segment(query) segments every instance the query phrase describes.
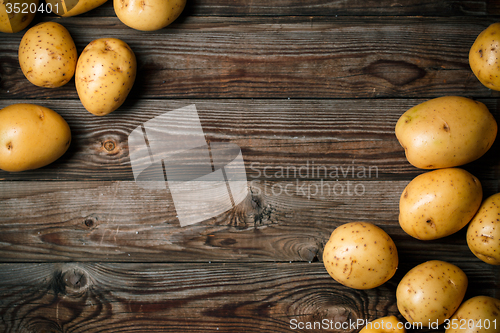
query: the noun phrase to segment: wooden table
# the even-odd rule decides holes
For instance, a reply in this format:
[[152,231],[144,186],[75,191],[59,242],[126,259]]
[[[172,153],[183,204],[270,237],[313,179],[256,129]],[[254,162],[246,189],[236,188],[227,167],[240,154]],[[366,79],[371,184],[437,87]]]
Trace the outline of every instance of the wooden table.
[[[407,183],[423,171],[410,166],[394,134],[394,125],[403,112],[426,99],[446,95],[467,96],[484,102],[499,121],[500,117],[499,94],[482,86],[468,67],[468,51],[479,32],[500,19],[499,1],[341,1],[189,0],[182,16],[169,27],[153,32],[139,32],[124,26],[115,16],[111,1],[88,13],[70,19],[39,14],[34,21],[56,21],[67,27],[80,51],[95,38],[116,37],[128,42],[138,58],[138,77],[124,106],[105,117],[93,116],[83,108],[76,93],[74,79],[59,89],[36,88],[24,78],[17,60],[17,49],[24,32],[0,35],[0,107],[23,101],[50,107],[65,117],[72,130],[73,141],[67,153],[55,163],[41,169],[19,173],[0,172],[0,332],[356,332],[360,327],[339,328],[339,324],[398,314],[394,292],[401,277],[414,266],[429,259],[447,260],[465,270],[470,282],[466,298],[478,295],[500,296],[500,268],[482,263],[468,250],[464,230],[443,239],[423,243],[405,234],[398,225],[398,200]],[[195,103],[208,142],[232,142],[241,148],[247,172],[250,195],[235,208],[202,222],[181,228],[168,191],[149,191],[136,186],[132,172],[126,138],[133,129],[155,116]],[[383,286],[364,291],[345,288],[329,277],[322,263],[322,250],[332,231],[342,223],[361,220],[377,224],[389,233],[397,245],[401,263],[395,276]],[[464,167],[481,180],[485,197],[500,191],[499,142],[483,158]],[[307,323],[322,322],[322,329],[307,329]],[[280,174],[280,170],[302,170],[302,174]],[[312,171],[337,170],[337,175]],[[333,191],[319,192],[327,183]]]

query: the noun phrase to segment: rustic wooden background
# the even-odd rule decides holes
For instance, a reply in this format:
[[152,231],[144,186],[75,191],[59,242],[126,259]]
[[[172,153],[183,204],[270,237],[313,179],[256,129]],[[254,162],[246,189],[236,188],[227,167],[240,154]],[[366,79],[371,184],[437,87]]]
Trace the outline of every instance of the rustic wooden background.
[[[290,322],[371,320],[397,312],[394,293],[400,278],[416,264],[432,259],[446,260],[463,268],[471,281],[466,297],[488,295],[500,298],[500,269],[477,260],[467,248],[464,231],[437,241],[420,242],[404,234],[397,222],[399,196],[406,184],[422,171],[408,164],[394,134],[394,125],[403,111],[427,99],[445,95],[467,96],[484,102],[500,122],[499,94],[482,86],[470,71],[467,52],[478,34],[490,24],[500,20],[500,2],[483,0],[401,1],[283,0],[189,0],[181,17],[167,28],[153,32],[138,32],[123,25],[115,16],[111,1],[82,16],[67,18],[38,14],[34,22],[54,20],[64,25],[72,35],[80,53],[93,38],[118,37],[130,45],[138,58],[138,76],[129,98],[121,108],[108,116],[96,117],[87,112],[79,102],[73,80],[62,88],[45,89],[32,86],[23,76],[17,60],[17,48],[24,32],[0,35],[0,108],[20,101],[48,106],[62,115],[72,128],[73,141],[69,150],[60,160],[42,169],[20,173],[0,172],[0,332],[354,332],[358,330],[298,330]],[[128,155],[127,135],[143,122],[164,112],[195,103],[208,140],[233,142],[241,147],[249,179],[250,196],[233,210],[200,223],[181,229],[169,193],[141,190],[134,182]],[[392,235],[401,257],[397,274],[380,288],[364,291],[345,288],[329,277],[322,263],[322,250],[334,227],[349,221],[372,221]],[[498,142],[483,158],[464,167],[482,180],[485,196],[499,192],[500,146]],[[284,178],[272,175],[283,168],[313,165],[356,170],[333,179],[311,174]],[[321,185],[343,186],[345,193],[317,193],[313,192]],[[358,169],[371,167],[379,172],[360,179]],[[289,183],[294,192],[280,193]]]

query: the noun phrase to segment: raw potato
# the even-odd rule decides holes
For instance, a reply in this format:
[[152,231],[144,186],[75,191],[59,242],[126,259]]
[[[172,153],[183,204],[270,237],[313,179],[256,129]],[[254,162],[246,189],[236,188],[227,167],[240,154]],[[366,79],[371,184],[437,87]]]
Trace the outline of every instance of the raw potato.
[[403,323],[398,320],[396,316],[388,316],[386,317],[379,318],[368,323],[359,333],[405,333],[406,331]]
[[90,112],[95,115],[102,116],[112,112],[122,105],[129,93],[134,83],[136,75],[136,59],[134,54],[130,47],[124,42],[118,39],[112,38],[102,38],[93,41],[86,46],[78,60],[75,77],[76,88],[80,99],[84,107]]
[[[38,9],[39,0],[2,0],[0,3],[0,31],[7,33],[15,33],[20,31],[24,29],[31,23],[35,16]],[[19,13],[15,13],[15,8],[19,8]]]
[[486,296],[476,296],[464,302],[458,309],[452,317],[449,322],[445,324],[446,329],[446,333],[500,333],[500,300]]
[[396,124],[395,131],[396,136],[404,150],[408,161],[415,167],[425,169],[433,169],[459,166],[473,161],[479,158],[489,150],[497,136],[497,124],[495,119],[484,104],[464,97],[452,96],[446,96],[429,100],[411,108],[402,115]]
[[40,168],[53,162],[63,155],[69,147],[71,140],[71,134],[69,126],[63,118],[56,112],[48,108],[32,104],[13,104],[0,110],[0,169],[7,171],[14,172]]
[[459,306],[464,298],[468,283],[467,275],[458,267],[452,264],[443,261],[433,260],[421,264],[413,268],[402,278],[396,290],[397,306],[400,312],[407,321],[411,323],[420,324],[424,327],[428,327],[437,322],[440,326],[445,320],[450,318]]
[[398,264],[398,256],[396,247],[393,241],[387,233],[380,228],[370,223],[362,222],[354,222],[344,224],[338,227],[333,231],[329,240],[325,246],[323,256],[323,261],[326,269],[332,278],[338,282],[346,286],[357,289],[369,289],[377,287],[389,280],[395,274]]
[[495,90],[500,90],[500,65],[498,60],[500,48],[500,22],[492,24],[478,35],[469,52],[469,64],[473,72],[480,82],[488,88]]
[[114,9],[117,16],[121,22],[130,27],[138,30],[147,31],[152,31],[164,28],[178,18],[185,6],[187,0],[114,0]]
[[18,57],[21,69],[26,78],[33,84],[40,87],[53,88],[65,85],[73,76],[75,72],[77,60],[77,50],[74,42],[66,28],[60,24],[55,22],[44,22],[36,25],[28,30],[24,35],[20,43],[19,48]]
[[491,196],[484,201],[476,214],[470,223],[467,232],[467,242],[470,249],[476,257],[489,264],[496,265],[500,265],[500,192]]
[[431,240],[441,238],[452,234],[463,228],[474,216],[481,204],[482,198],[482,186],[477,178],[465,170],[458,168],[440,169],[424,173],[413,179],[405,188],[400,198],[399,211],[399,223],[403,230],[413,237],[422,240]]
[[52,7],[54,12],[58,15],[65,17],[69,17],[78,15],[89,11],[104,4],[108,0],[46,0],[47,5],[50,3]]

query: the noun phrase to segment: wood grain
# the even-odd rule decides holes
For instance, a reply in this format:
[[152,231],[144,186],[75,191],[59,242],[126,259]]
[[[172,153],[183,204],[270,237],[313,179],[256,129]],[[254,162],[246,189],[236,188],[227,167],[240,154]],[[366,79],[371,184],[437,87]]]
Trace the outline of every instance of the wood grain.
[[[446,0],[430,2],[425,2],[414,0],[407,0],[395,2],[388,0],[353,2],[347,2],[340,0],[316,0],[312,1],[292,0],[267,1],[261,0],[246,1],[212,0],[189,0],[179,20],[189,16],[306,16],[330,16],[334,17],[343,16],[396,16],[475,16],[498,15],[500,11],[500,6],[497,1],[477,0],[467,0],[463,1],[451,0]],[[82,15],[92,17],[115,16],[112,1],[108,2],[94,10]]]
[[[0,100],[0,108],[14,103],[25,102],[38,104],[51,108],[63,116],[71,127],[73,140],[68,152],[60,159],[51,165],[41,169],[17,173],[0,172],[0,180],[105,180],[109,181],[134,180],[130,164],[127,139],[132,130],[146,121],[166,112],[192,104],[196,105],[206,139],[210,142],[232,142],[241,147],[248,177],[255,179],[272,179],[277,180],[297,178],[290,173],[287,178],[286,170],[303,169],[313,171],[323,167],[328,169],[328,174],[337,169],[340,179],[357,179],[360,168],[375,170],[377,180],[409,180],[424,171],[411,166],[406,160],[404,153],[394,134],[394,127],[398,119],[407,109],[424,101],[423,99],[299,100],[190,100],[130,100],[118,110],[105,117],[96,117],[85,110],[78,100]],[[496,142],[486,155],[464,167],[482,180],[491,180],[500,178],[500,163],[497,158],[500,152],[500,143]],[[499,122],[500,120],[498,99],[479,99],[484,102]],[[318,179],[317,174],[302,172],[301,179]],[[284,169],[283,175],[278,173]],[[354,168],[357,174],[352,174]]]
[[[9,333],[80,332],[323,332],[318,329],[293,329],[290,321],[317,323],[325,319],[338,323],[398,315],[394,290],[404,273],[425,260],[440,259],[456,264],[468,275],[469,283],[466,298],[483,295],[500,298],[500,270],[477,259],[467,247],[464,230],[443,239],[425,242],[411,238],[398,226],[398,201],[407,182],[425,171],[410,166],[394,134],[394,124],[405,110],[430,98],[446,95],[468,96],[484,102],[500,122],[499,93],[483,87],[469,69],[468,51],[478,34],[490,24],[498,21],[500,2],[483,0],[403,1],[285,0],[189,0],[183,13],[171,26],[154,32],[138,32],[120,23],[109,0],[104,6],[70,19],[38,14],[33,23],[56,20],[68,28],[80,52],[93,39],[112,36],[127,41],[137,55],[139,72],[133,90],[122,107],[106,117],[94,117],[79,102],[73,78],[66,86],[52,90],[35,87],[23,77],[16,55],[23,32],[0,35],[0,107],[27,101],[54,109],[68,121],[74,138],[68,152],[56,162],[41,169],[18,173],[0,172],[0,331]],[[207,142],[231,142],[242,148],[250,194],[236,208],[194,225],[181,228],[169,191],[144,190],[135,183],[131,168],[127,138],[133,129],[160,114],[195,103]],[[388,232],[397,245],[400,262],[395,276],[383,286],[365,292],[344,287],[330,278],[322,263],[323,248],[332,231],[340,224],[353,221],[373,222]],[[498,141],[486,155],[465,167],[481,180],[485,197],[500,191],[500,145]],[[358,333],[359,327],[327,330],[331,332]],[[445,333],[442,328],[417,330],[426,333]]]
[[[170,28],[148,33],[146,39],[143,32],[127,28],[116,18],[108,17],[96,19],[81,17],[56,19],[69,30],[80,53],[91,40],[103,37],[116,37],[128,43],[134,51],[138,60],[137,82],[130,94],[133,99],[158,98],[384,98],[406,97],[423,98],[447,95],[463,95],[477,97],[499,96],[481,84],[469,68],[468,57],[469,50],[477,35],[496,19],[477,17],[464,18],[402,17],[342,17],[336,18],[295,16],[291,17],[230,17],[187,17],[184,21],[173,24]],[[2,42],[3,51],[0,55],[0,99],[25,98],[77,99],[77,95],[73,80],[61,88],[53,89],[34,87],[22,74],[17,59],[17,50],[22,36],[18,34],[7,34]]]
[[[305,323],[326,321],[356,323],[358,319],[371,320],[387,315],[399,315],[395,306],[395,289],[400,278],[416,262],[407,262],[389,282],[375,289],[362,291],[346,288],[331,279],[321,263],[238,263],[158,264],[45,263],[41,264],[4,264],[0,265],[0,327],[3,332],[184,332],[234,332],[243,329],[249,332],[294,332],[292,319]],[[464,269],[471,283],[465,298],[483,294],[498,297],[498,292],[491,294],[492,287],[498,289],[498,274],[493,273],[479,264],[470,265],[457,258],[453,262]],[[333,327],[333,332],[356,332],[356,329],[339,330]],[[444,330],[425,330],[421,332],[444,332]],[[299,330],[303,332],[317,332],[320,330]]]
[[249,2],[226,1],[195,0],[188,8],[188,12],[197,15],[219,15],[223,16],[230,15],[262,15],[266,16],[277,15],[307,15],[346,16],[385,15],[412,16],[416,15],[433,16],[443,16],[498,15],[500,11],[498,1],[447,1],[425,2],[413,0],[397,1],[365,1],[359,2],[329,1],[322,0],[310,2],[305,2],[301,0],[284,0],[273,2],[261,0]]
[[[472,262],[480,262],[469,250],[465,240],[465,230],[449,237],[428,243],[428,255],[414,250],[425,245],[404,233],[398,223],[398,210],[399,198],[408,181],[337,181],[333,180],[313,181],[299,179],[287,181],[267,181],[253,180],[249,181],[250,193],[246,200],[231,210],[200,223],[181,228],[169,192],[141,189],[133,182],[0,182],[0,256],[3,262],[84,261],[171,262],[222,261],[321,261],[323,248],[335,227],[343,223],[355,221],[367,221],[379,225],[393,237],[403,258],[409,256],[452,259],[458,254]],[[485,195],[499,192],[498,181],[483,182]]]

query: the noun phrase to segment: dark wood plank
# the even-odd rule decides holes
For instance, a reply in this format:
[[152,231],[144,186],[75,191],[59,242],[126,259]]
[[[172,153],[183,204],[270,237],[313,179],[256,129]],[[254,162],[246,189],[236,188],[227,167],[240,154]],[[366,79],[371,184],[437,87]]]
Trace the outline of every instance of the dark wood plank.
[[[394,134],[394,124],[404,111],[423,100],[444,95],[461,95],[481,99],[500,121],[499,93],[484,88],[471,73],[467,60],[468,50],[478,33],[498,19],[500,2],[479,0],[419,2],[415,0],[348,2],[338,0],[305,2],[296,0],[266,1],[193,0],[173,26],[148,34],[127,28],[115,17],[111,2],[80,17],[62,19],[38,14],[35,22],[57,20],[71,31],[80,52],[89,41],[104,36],[121,38],[130,44],[139,58],[139,76],[129,99],[121,109],[106,117],[98,118],[85,111],[77,99],[73,81],[63,88],[50,90],[34,87],[22,75],[17,62],[17,47],[23,33],[0,35],[0,108],[15,102],[33,102],[53,108],[69,122],[73,135],[73,145],[64,157],[43,169],[20,173],[0,172],[0,332],[296,332],[289,321],[316,322],[326,319],[341,322],[398,314],[394,294],[398,281],[414,264],[437,258],[457,264],[470,277],[467,297],[486,295],[500,298],[500,270],[481,262],[468,250],[464,230],[443,239],[423,243],[406,235],[397,224],[399,196],[407,182],[422,172],[408,164]],[[126,136],[136,127],[163,112],[196,103],[207,139],[211,142],[233,142],[242,148],[251,193],[236,208],[190,227],[180,227],[169,191],[141,190],[133,180]],[[370,221],[380,226],[395,239],[401,262],[395,277],[382,287],[363,292],[344,287],[330,279],[321,261],[323,248],[334,227],[349,221]],[[485,157],[465,167],[481,179],[486,196],[500,191],[500,145],[498,141]],[[310,173],[313,165],[340,169],[336,177]],[[307,173],[280,176],[279,170],[305,167]],[[373,167],[376,173],[363,178],[350,171]],[[332,329],[335,333],[358,331]],[[424,332],[444,332],[443,328]]]
[[[19,102],[30,102],[54,109],[67,120],[72,130],[73,141],[68,151],[59,161],[41,169],[15,173],[0,171],[0,180],[129,180],[134,180],[130,163],[127,140],[130,133],[144,122],[166,112],[192,104],[196,105],[207,140],[211,142],[232,142],[241,147],[248,178],[277,180],[298,178],[290,173],[286,177],[286,170],[306,168],[312,172],[302,172],[301,179],[319,179],[313,171],[323,167],[327,168],[329,178],[346,179],[358,179],[357,171],[372,168],[377,180],[403,179],[408,180],[423,172],[408,163],[394,133],[394,126],[402,113],[425,99],[361,99],[353,100],[130,100],[118,110],[105,117],[96,117],[85,110],[78,100],[0,100],[0,108]],[[498,159],[500,144],[498,140],[485,156],[465,167],[482,180],[497,179],[500,174],[500,163]],[[495,116],[500,122],[500,111],[497,99],[481,99]],[[338,177],[331,177],[330,172],[338,170]],[[285,171],[283,175],[278,174],[281,169]],[[352,174],[354,168],[357,174]]]
[[[468,249],[465,238],[465,230],[446,238],[430,242],[428,255],[420,253],[425,244],[405,234],[398,225],[398,210],[399,198],[408,181],[308,181],[299,179],[287,181],[251,181],[249,197],[233,209],[202,222],[181,228],[169,191],[140,189],[134,182],[0,182],[0,262],[87,261],[168,262],[199,261],[321,261],[323,248],[335,227],[345,222],[366,221],[379,225],[392,236],[402,255],[409,256],[450,259],[459,256],[473,262],[480,262]],[[483,182],[485,196],[499,191],[499,181]]]
[[[407,97],[423,98],[454,94],[481,97],[499,96],[498,92],[487,89],[476,79],[468,65],[468,52],[477,35],[497,19],[477,17],[458,18],[408,17],[295,17],[230,17],[190,17],[175,23],[168,29],[146,33],[127,28],[116,18],[96,18],[78,17],[55,19],[67,27],[74,39],[80,52],[91,40],[105,36],[123,39],[132,47],[138,59],[138,73],[137,82],[131,93],[132,98],[377,98]],[[77,99],[73,80],[65,86],[55,89],[37,88],[25,79],[18,65],[17,50],[22,34],[3,34],[0,58],[0,99],[15,98],[40,98]]]
[[[446,0],[430,2],[424,2],[416,0],[407,0],[395,2],[390,0],[354,2],[347,2],[340,0],[317,0],[313,1],[293,0],[268,1],[260,0],[250,2],[246,1],[192,0],[187,2],[186,7],[180,19],[184,16],[331,16],[335,17],[342,16],[365,16],[369,15],[384,16],[392,16],[396,15],[403,16],[473,16],[496,15],[500,14],[499,1],[475,0],[458,1],[454,0]],[[92,17],[115,16],[112,1],[110,0],[107,3],[92,11],[82,15]]]
[[[401,275],[418,262],[407,262],[389,282],[375,289],[362,291],[346,288],[331,279],[321,263],[249,263],[147,264],[86,264],[82,263],[0,264],[0,327],[5,333],[16,332],[236,332],[243,328],[248,332],[294,332],[294,322],[321,322],[326,319],[333,332],[356,332],[351,328],[344,330],[335,328],[335,322],[356,324],[358,320],[372,320],[385,315],[399,315],[395,303],[395,289]],[[466,297],[484,294],[499,298],[498,275],[478,264],[464,268],[470,282]],[[462,267],[464,262],[458,259],[452,262]],[[426,330],[421,332],[444,332],[444,330]],[[305,329],[300,332],[319,332]]]
[[313,15],[340,16],[391,15],[410,16],[416,15],[429,16],[443,16],[496,15],[500,13],[498,1],[449,1],[424,2],[415,0],[393,1],[372,1],[348,2],[336,0],[332,1],[319,0],[314,2],[299,0],[283,0],[270,2],[265,0],[253,1],[248,3],[227,0],[223,1],[195,0],[187,8],[188,12],[197,15],[220,15],[224,16],[243,15],[262,15],[266,16],[281,15],[300,15],[309,16]]

